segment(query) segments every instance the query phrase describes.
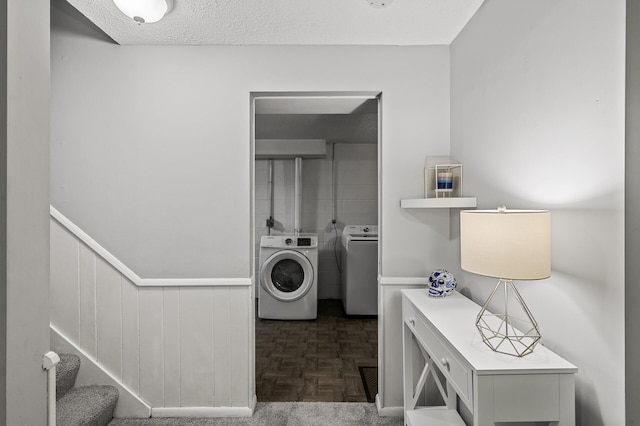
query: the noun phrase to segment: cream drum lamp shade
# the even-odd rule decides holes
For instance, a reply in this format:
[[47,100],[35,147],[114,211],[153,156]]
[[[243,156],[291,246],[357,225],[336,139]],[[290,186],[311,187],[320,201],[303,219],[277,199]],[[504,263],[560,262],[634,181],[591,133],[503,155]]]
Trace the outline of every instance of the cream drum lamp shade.
[[462,211],[460,216],[461,254],[461,266],[464,270],[481,275],[511,280],[531,280],[549,278],[551,269],[550,260],[550,212],[543,210],[508,210],[486,210]]
[[[476,324],[484,343],[496,352],[521,357],[531,353],[541,338],[538,324],[514,284],[513,280],[532,280],[548,278],[551,272],[550,257],[551,236],[550,212],[545,210],[511,210],[501,207],[496,210],[461,211],[460,217],[461,266],[464,270],[481,275],[498,278],[498,283],[484,304],[476,319]],[[493,306],[502,309],[494,312],[488,309]],[[501,305],[497,302],[500,297],[504,298]]]

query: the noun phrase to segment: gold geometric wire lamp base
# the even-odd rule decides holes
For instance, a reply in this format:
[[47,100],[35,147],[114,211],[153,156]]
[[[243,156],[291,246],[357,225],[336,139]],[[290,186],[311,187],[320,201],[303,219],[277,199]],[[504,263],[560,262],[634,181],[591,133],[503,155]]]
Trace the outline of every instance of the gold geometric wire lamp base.
[[[493,351],[513,356],[522,357],[531,353],[541,337],[537,322],[514,285],[512,280],[500,279],[479,313],[476,320],[476,325],[484,341]],[[501,294],[504,299],[503,313],[493,313],[487,310],[491,301],[498,298]]]
[[[537,322],[511,280],[538,280],[548,278],[551,272],[551,219],[549,210],[507,210],[504,205],[495,210],[465,210],[460,213],[460,226],[461,266],[463,270],[484,276],[499,278],[498,283],[483,306],[476,320],[476,325],[485,344],[494,351],[513,356],[522,357],[532,353],[541,337]],[[493,308],[503,306],[501,312],[493,313],[487,310],[491,303]],[[501,306],[497,299],[501,294],[504,299]]]

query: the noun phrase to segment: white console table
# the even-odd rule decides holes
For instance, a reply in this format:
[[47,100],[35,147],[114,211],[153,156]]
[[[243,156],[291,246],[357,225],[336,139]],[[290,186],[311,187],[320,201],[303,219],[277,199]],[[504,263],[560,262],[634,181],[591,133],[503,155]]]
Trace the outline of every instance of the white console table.
[[[457,292],[443,298],[429,298],[426,289],[402,290],[404,402],[405,424],[410,426],[425,425],[466,425],[459,413],[460,404],[466,406],[467,418],[471,412],[473,426],[487,426],[499,422],[547,422],[552,425],[575,425],[575,379],[576,367],[538,343],[532,354],[519,358],[494,352],[484,344],[474,322],[481,307]],[[429,375],[437,377],[436,368],[440,371],[445,383],[438,379],[433,381],[444,402],[444,406],[432,407],[420,406],[422,391]]]

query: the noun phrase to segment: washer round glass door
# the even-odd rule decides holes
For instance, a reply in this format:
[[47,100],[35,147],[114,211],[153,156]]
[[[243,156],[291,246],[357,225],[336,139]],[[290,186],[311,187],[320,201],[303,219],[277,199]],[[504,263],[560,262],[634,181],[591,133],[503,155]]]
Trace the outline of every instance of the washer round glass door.
[[273,297],[280,301],[291,302],[302,298],[310,289],[313,283],[314,273],[312,265],[306,256],[299,252],[291,250],[282,250],[273,254],[262,264],[260,272],[260,280],[262,288]]

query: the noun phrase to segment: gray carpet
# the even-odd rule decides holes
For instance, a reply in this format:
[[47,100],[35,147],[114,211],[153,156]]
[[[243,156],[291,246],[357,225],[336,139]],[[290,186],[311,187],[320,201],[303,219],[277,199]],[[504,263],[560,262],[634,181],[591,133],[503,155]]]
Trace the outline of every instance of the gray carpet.
[[56,368],[56,395],[57,399],[61,398],[75,386],[75,382],[79,371],[81,361],[77,355],[67,354],[59,354],[60,361]]
[[73,354],[60,354],[60,361],[56,368],[56,424],[63,426],[107,426],[112,419],[119,396],[117,388],[106,385],[93,385],[76,387],[75,383],[81,363],[80,357]]
[[266,402],[257,404],[252,418],[161,418],[139,419],[114,419],[108,426],[153,426],[157,425],[196,426],[222,425],[226,426],[245,425],[276,426],[299,426],[303,425],[320,426],[351,426],[374,425],[403,425],[403,417],[379,417],[375,405],[368,403],[335,403],[313,402]]

